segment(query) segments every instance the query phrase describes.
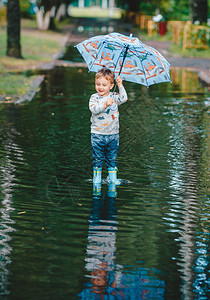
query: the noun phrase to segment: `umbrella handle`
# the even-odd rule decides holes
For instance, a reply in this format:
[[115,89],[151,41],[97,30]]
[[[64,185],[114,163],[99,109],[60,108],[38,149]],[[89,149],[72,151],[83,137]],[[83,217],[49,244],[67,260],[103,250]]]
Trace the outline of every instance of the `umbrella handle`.
[[[122,70],[125,59],[129,48],[129,45],[127,45],[125,51],[122,62],[119,72],[118,76],[119,76]],[[117,105],[116,103],[112,109],[112,106],[109,105],[109,108],[113,111],[115,111],[117,109]],[[115,84],[114,90],[113,93],[113,97],[116,89],[117,84]],[[114,100],[114,97],[113,98]]]
[[[119,76],[122,70],[125,59],[129,48],[129,45],[127,45],[125,51],[122,62],[119,72],[118,76]],[[115,111],[117,107],[117,105],[115,105],[114,108],[111,108],[111,106],[108,107],[113,111]],[[116,88],[117,84],[115,84],[114,91],[113,90],[113,95],[114,95]]]
[[114,107],[112,104],[111,106],[109,105],[110,110],[115,111],[117,110],[117,104],[115,103]]
[[[113,105],[109,105],[110,110],[114,111],[117,110],[117,106],[118,107],[116,103],[111,104]],[[114,91],[112,93],[113,103],[114,101],[114,96],[116,88],[116,84],[115,83]]]

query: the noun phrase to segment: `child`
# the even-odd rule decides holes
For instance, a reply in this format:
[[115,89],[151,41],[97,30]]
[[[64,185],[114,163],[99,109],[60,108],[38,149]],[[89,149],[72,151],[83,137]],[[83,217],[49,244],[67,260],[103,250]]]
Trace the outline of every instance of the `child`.
[[95,88],[97,92],[90,97],[89,108],[92,114],[91,119],[91,143],[93,159],[93,184],[101,183],[101,179],[103,163],[105,161],[108,171],[109,180],[111,183],[120,184],[120,182],[117,178],[117,157],[119,146],[119,117],[118,106],[127,101],[127,94],[123,86],[121,77],[119,75],[116,80],[119,90],[119,94],[115,93],[114,95],[110,91],[114,85],[114,73],[105,67],[96,73],[95,78]]

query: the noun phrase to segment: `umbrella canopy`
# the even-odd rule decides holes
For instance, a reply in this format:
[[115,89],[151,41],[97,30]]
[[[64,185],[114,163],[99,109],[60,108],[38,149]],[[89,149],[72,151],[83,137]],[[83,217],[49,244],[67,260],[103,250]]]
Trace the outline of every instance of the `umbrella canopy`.
[[117,33],[109,33],[111,34],[96,36],[82,42],[75,46],[82,55],[88,67],[89,71],[98,72],[101,68],[106,67],[110,69],[114,72],[115,76],[121,75],[122,79],[128,81],[141,84],[147,86],[163,82],[171,82],[169,71],[169,64],[165,58],[155,49],[142,43],[139,39],[131,36],[130,37]]

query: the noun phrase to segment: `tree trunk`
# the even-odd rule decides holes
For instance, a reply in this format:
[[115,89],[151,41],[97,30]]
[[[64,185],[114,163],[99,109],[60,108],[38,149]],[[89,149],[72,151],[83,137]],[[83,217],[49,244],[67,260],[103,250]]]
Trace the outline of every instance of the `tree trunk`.
[[107,9],[108,5],[108,1],[106,0],[102,0],[102,7],[103,9]]
[[201,23],[199,24],[205,23],[207,22],[208,6],[208,0],[190,0],[191,15],[192,23],[196,22],[194,21],[198,21]]
[[141,0],[128,0],[128,7],[129,11],[139,11],[139,8]]
[[57,20],[55,21],[60,21],[62,18],[66,16],[66,11],[67,7],[66,9],[66,4],[61,4],[58,9],[56,13],[55,19]]
[[9,56],[17,58],[22,58],[21,52],[20,35],[20,11],[19,0],[8,0],[7,5],[7,21],[8,19],[7,28],[7,56]]
[[109,17],[113,17],[114,13],[115,0],[114,2],[114,0],[109,0]]
[[37,9],[36,13],[36,17],[38,28],[38,29],[43,30],[47,30],[49,28],[51,15],[51,11],[47,11],[44,17],[44,13],[42,9]]

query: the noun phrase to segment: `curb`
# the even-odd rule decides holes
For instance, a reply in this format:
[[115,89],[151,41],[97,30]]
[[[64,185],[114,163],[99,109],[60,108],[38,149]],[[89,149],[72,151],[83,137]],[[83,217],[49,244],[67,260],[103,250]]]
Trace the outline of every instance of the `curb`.
[[[45,79],[45,75],[39,75],[32,81],[31,86],[31,88],[27,91],[25,95],[23,96],[18,100],[13,103],[17,104],[21,104],[27,101],[29,102],[32,101]],[[52,58],[51,62],[47,63],[44,64],[38,67],[37,70],[38,71],[44,70],[45,71],[52,70],[57,64],[56,62],[64,55],[64,51],[69,39],[69,33],[67,33],[67,34],[64,38],[61,48],[61,50],[52,56]]]
[[[39,90],[44,81],[45,77],[45,75],[38,75],[32,82],[30,87],[28,91],[22,96],[19,96],[17,99],[11,100],[12,96],[10,96],[4,95],[0,101],[0,105],[1,103],[12,104],[23,104],[24,102],[28,102],[32,101],[36,94]],[[57,65],[57,61],[64,55],[64,51],[67,44],[69,40],[69,33],[67,33],[67,34],[64,38],[61,48],[61,50],[52,56],[52,58],[51,62],[47,63],[45,63],[41,65],[35,69],[37,72],[42,71],[47,71],[52,69]],[[9,101],[7,101],[7,98],[9,98]]]
[[210,90],[210,72],[204,71],[200,71],[202,72],[199,72],[198,76],[200,81],[204,86],[208,88],[209,92]]
[[45,76],[43,75],[39,75],[32,81],[31,86],[31,88],[27,91],[25,95],[24,95],[20,98],[18,99],[20,100],[15,101],[15,104],[22,104],[22,103],[27,101],[30,102],[32,100],[39,89],[39,88],[44,80]]

